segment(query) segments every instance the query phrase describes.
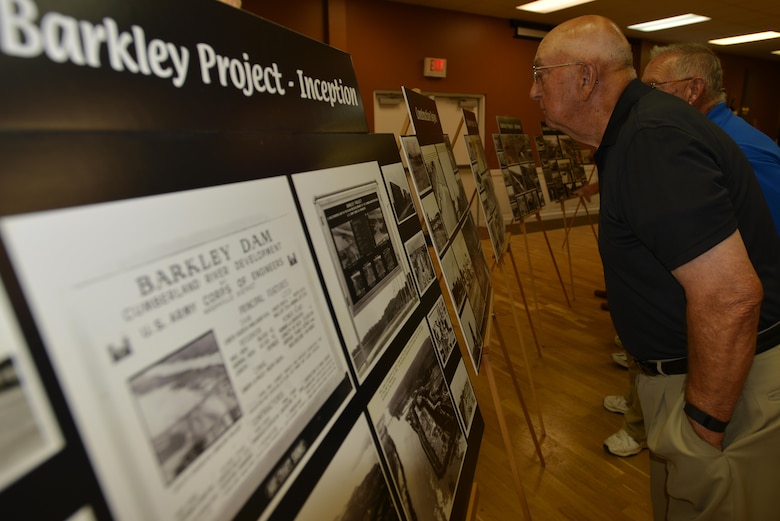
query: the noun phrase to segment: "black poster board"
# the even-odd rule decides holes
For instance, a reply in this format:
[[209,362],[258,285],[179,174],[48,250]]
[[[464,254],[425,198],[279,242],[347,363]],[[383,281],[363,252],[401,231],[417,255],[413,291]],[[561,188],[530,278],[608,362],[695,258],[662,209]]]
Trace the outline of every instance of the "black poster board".
[[479,237],[449,140],[442,132],[437,108],[433,100],[404,87],[403,91],[415,135],[400,137],[415,189],[415,195],[422,210],[436,259],[442,271],[447,289],[447,295],[454,310],[466,343],[465,347],[475,372],[479,372],[485,341],[489,303],[492,293],[490,270]]
[[[0,48],[0,69],[7,80],[0,87],[0,274],[9,305],[0,324],[28,355],[43,390],[35,399],[52,411],[54,427],[43,434],[58,439],[45,455],[0,486],[0,503],[10,516],[34,519],[115,519],[295,519],[329,479],[341,448],[362,440],[377,463],[340,504],[354,514],[350,495],[383,508],[387,518],[424,519],[433,511],[390,478],[401,466],[386,449],[374,421],[388,372],[402,374],[404,355],[422,369],[397,380],[394,407],[407,403],[415,416],[399,416],[415,428],[431,472],[448,485],[446,501],[435,509],[451,519],[464,518],[484,423],[473,399],[465,426],[460,356],[443,356],[446,328],[437,312],[441,294],[416,254],[420,221],[404,211],[404,189],[395,170],[403,167],[392,135],[369,135],[349,55],[212,0],[188,3],[186,28],[179,23],[180,6],[161,6],[154,2],[35,2],[17,1],[18,12],[2,11],[4,27],[21,27],[16,48]],[[403,245],[396,249],[396,261],[415,268],[408,287],[415,301],[365,373],[359,373],[337,312],[341,294],[330,291],[328,271],[315,251],[318,229],[303,222],[312,200],[300,197],[292,179],[303,172],[326,176],[328,169],[380,173],[372,191],[389,206],[383,217]],[[301,358],[288,362],[291,373],[317,356],[321,358],[295,392],[323,389],[304,400],[287,395],[265,402],[252,371],[272,371],[277,360],[258,359],[261,347],[272,350],[274,334],[289,348],[319,330],[315,349],[301,349]],[[263,424],[282,424],[263,414],[261,407],[275,408],[298,422],[260,458],[260,436],[272,437]],[[206,383],[213,386],[203,399],[167,411],[188,410],[182,418],[148,403],[151,395],[201,392]],[[225,85],[203,79],[210,48],[223,58]],[[93,55],[88,54],[83,31],[109,35]],[[423,391],[451,400],[450,412],[417,399]],[[431,432],[459,433],[440,453],[429,437]],[[378,249],[377,205],[370,206],[362,222],[370,225]],[[177,76],[173,55],[183,57],[187,48],[191,61],[186,75]],[[269,334],[261,325],[269,313],[285,324]],[[372,260],[373,275],[396,270],[392,263]],[[260,70],[252,93],[246,83],[246,71]],[[59,44],[45,41],[46,29],[61,31]],[[112,367],[118,371],[95,376],[95,369]],[[145,297],[123,300],[123,290]],[[127,336],[112,326],[125,320]],[[223,325],[236,315],[232,331]]]

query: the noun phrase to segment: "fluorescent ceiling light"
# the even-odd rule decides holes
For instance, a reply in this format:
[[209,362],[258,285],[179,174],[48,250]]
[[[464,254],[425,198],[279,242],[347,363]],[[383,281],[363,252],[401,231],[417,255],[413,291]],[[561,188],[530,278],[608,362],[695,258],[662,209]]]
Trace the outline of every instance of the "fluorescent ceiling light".
[[708,43],[716,45],[732,45],[763,40],[771,39],[780,37],[780,33],[773,31],[765,31],[767,32],[756,33],[710,40]]
[[774,51],[770,52],[773,54],[780,55],[780,50],[776,50]]
[[595,0],[536,0],[536,1],[522,5],[516,6],[516,9],[538,13],[548,13],[591,2]]
[[701,22],[710,21],[709,17],[688,13],[689,14],[680,15],[668,18],[651,21],[628,26],[628,29],[630,29],[647,32],[657,31]]

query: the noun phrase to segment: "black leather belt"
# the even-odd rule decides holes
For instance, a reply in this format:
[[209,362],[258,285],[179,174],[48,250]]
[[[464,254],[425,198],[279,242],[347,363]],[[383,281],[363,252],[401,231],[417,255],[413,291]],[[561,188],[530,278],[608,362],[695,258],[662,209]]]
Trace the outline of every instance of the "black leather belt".
[[757,341],[756,354],[759,354],[772,348],[780,344],[780,321],[771,326],[763,330],[758,333]]
[[667,376],[683,374],[687,374],[687,356],[686,358],[682,358],[666,360],[635,360],[636,363],[641,373],[650,376]]
[[[683,374],[687,374],[687,358],[683,358],[664,360],[635,360],[636,363],[641,373],[650,376],[667,376]],[[772,326],[759,332],[757,337],[756,354],[762,353],[780,344],[780,321]]]

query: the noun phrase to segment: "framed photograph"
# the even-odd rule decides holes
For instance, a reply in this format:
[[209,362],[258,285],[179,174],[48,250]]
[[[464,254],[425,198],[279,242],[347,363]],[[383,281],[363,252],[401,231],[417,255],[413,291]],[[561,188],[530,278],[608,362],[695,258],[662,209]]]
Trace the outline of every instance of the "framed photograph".
[[416,215],[416,211],[412,197],[410,188],[402,163],[396,163],[382,167],[382,173],[386,186],[396,220],[399,224]]
[[415,331],[369,403],[368,410],[382,450],[387,461],[393,481],[407,518],[422,521],[449,519],[467,447],[466,439],[460,427],[452,398],[443,373],[435,355],[427,324],[423,321]]
[[391,490],[379,459],[378,450],[373,440],[367,419],[361,415],[346,437],[295,518],[297,521],[346,520],[398,521],[402,519],[395,504]]
[[413,272],[419,295],[422,296],[426,291],[436,280],[436,274],[431,259],[430,253],[423,233],[420,231],[405,243],[405,249]]
[[466,367],[462,360],[461,360],[450,384],[450,389],[455,402],[461,424],[467,437],[469,435],[475,414],[478,406],[475,393],[468,375]]
[[443,370],[445,369],[452,353],[457,345],[457,337],[453,326],[443,296],[439,297],[427,316],[428,323],[436,353]]
[[3,420],[0,424],[0,490],[4,489],[61,450],[66,445],[61,431],[12,309],[4,285],[0,281],[0,408]]
[[293,175],[293,182],[299,198],[310,203],[302,205],[304,216],[346,346],[350,361],[358,379],[362,383],[419,302],[413,273],[405,254],[399,231],[385,191],[379,166],[375,163],[363,163]]
[[190,466],[198,462],[208,451],[209,447],[218,441],[244,416],[213,331],[209,331],[198,338],[154,363],[129,379],[129,385],[148,437],[148,441],[157,458],[164,481],[168,486]]

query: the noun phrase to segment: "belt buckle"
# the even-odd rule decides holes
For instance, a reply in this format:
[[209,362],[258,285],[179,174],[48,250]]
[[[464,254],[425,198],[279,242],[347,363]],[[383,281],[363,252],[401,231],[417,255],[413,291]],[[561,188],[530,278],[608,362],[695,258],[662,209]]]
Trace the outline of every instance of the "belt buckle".
[[635,359],[635,361],[640,370],[641,373],[647,376],[669,376],[663,369],[663,361],[659,360],[639,360]]
[[663,371],[663,361],[659,360],[656,360],[654,369],[657,375],[666,376],[670,376],[670,375]]

